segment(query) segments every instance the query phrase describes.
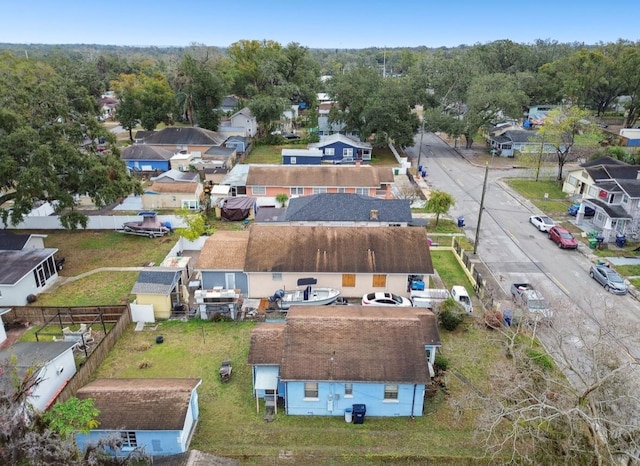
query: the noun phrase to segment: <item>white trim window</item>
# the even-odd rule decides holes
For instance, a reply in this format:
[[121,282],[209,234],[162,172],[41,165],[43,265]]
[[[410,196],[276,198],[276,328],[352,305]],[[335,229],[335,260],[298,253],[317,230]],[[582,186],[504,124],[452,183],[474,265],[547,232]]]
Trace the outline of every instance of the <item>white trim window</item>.
[[307,400],[315,400],[319,399],[318,384],[317,382],[305,382],[304,385],[304,399]]
[[291,165],[295,165],[297,162],[297,161],[296,157],[292,157],[294,156],[290,157],[290,163]]
[[369,195],[369,188],[357,187],[355,189],[355,193],[360,195],[367,196]]
[[255,195],[266,195],[266,187],[264,186],[252,186],[251,189],[252,194]]
[[280,272],[272,272],[272,281],[282,281],[282,273]]
[[185,208],[191,210],[197,210],[199,207],[199,201],[197,200],[182,200],[182,208]]
[[320,194],[327,193],[327,188],[325,187],[314,187],[312,191],[313,194]]
[[345,387],[344,396],[346,398],[353,398],[353,384],[351,383],[345,383]]
[[328,147],[324,149],[324,155],[331,156],[335,155],[335,149],[332,147]]
[[384,389],[384,401],[398,401],[398,385],[396,384],[385,384]]
[[290,187],[290,195],[293,196],[303,196],[304,194],[304,187]]
[[353,158],[353,152],[354,154],[353,148],[343,148],[343,158],[345,158],[349,157]]
[[120,438],[122,442],[122,451],[130,451],[136,449],[138,445],[137,446],[136,431],[120,431]]
[[337,187],[336,190],[337,193],[347,193],[346,188],[342,187]]

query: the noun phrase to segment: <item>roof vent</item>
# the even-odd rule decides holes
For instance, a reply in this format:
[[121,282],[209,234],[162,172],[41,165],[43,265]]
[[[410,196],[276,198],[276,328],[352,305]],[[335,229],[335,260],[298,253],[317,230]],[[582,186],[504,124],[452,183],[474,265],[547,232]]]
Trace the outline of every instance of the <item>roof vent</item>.
[[372,209],[370,212],[370,220],[378,220],[378,210],[376,209]]

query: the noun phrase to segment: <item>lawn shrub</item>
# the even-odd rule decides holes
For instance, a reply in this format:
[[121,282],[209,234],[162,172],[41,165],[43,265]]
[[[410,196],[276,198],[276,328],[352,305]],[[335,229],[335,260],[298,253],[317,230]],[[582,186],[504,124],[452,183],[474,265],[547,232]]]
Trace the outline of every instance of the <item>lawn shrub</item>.
[[449,331],[453,331],[464,321],[464,310],[453,298],[449,298],[440,305],[438,315],[438,319],[441,326]]
[[529,357],[531,361],[538,365],[542,368],[548,370],[553,370],[553,360],[550,355],[549,355],[543,351],[533,348],[528,348],[526,351],[527,356]]
[[435,372],[439,373],[444,372],[449,368],[450,363],[448,359],[440,353],[438,351],[435,356],[434,364],[434,368]]

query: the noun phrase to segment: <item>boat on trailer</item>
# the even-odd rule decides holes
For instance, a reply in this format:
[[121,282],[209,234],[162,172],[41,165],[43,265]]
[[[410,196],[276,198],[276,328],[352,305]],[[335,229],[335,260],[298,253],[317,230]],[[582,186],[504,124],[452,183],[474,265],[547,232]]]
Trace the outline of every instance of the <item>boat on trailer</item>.
[[340,290],[332,288],[322,287],[316,287],[317,279],[313,278],[302,278],[297,281],[298,289],[292,290],[288,290],[280,289],[275,292],[274,295],[268,298],[269,302],[277,303],[278,307],[284,311],[288,310],[292,305],[326,305],[334,303],[340,295]]
[[141,212],[138,214],[142,217],[142,221],[127,222],[123,224],[123,229],[124,233],[136,235],[145,236],[152,238],[157,237],[161,237],[171,232],[171,225],[167,222],[161,223],[157,217],[156,212]]

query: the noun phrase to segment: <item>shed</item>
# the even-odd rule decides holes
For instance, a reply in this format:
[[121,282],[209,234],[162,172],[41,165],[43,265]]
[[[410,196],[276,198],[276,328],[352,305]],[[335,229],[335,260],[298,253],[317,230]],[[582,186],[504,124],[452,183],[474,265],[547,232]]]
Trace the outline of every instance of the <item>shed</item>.
[[223,200],[221,208],[221,219],[224,221],[239,221],[248,218],[252,212],[255,213],[254,209],[255,205],[255,199],[251,197],[233,197],[231,198],[227,198]]

